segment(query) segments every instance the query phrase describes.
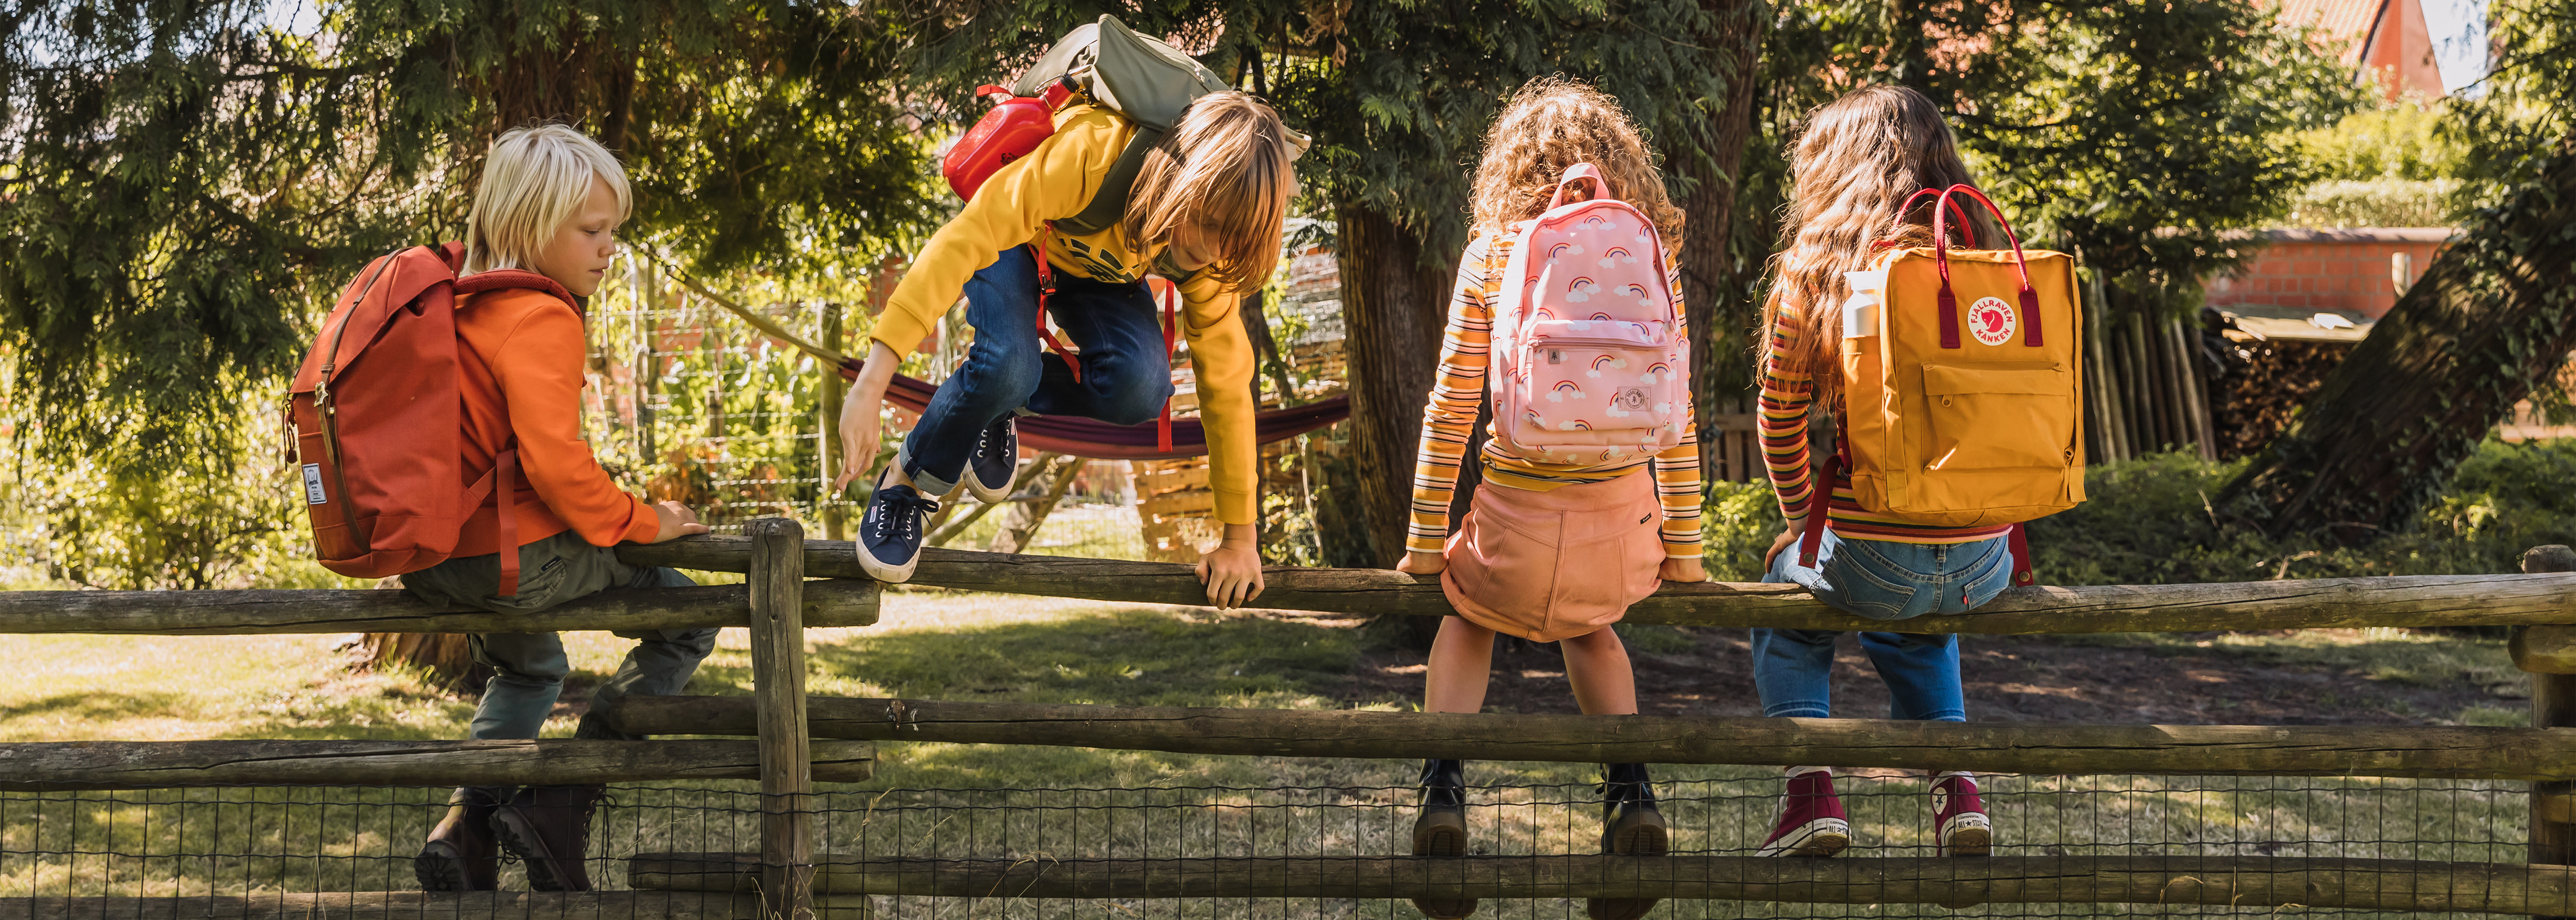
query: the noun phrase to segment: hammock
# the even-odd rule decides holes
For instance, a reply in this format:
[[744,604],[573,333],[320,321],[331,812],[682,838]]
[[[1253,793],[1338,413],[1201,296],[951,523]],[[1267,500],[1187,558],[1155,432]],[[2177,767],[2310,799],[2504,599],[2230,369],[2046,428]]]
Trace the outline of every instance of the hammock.
[[[1123,426],[1081,417],[1039,415],[1020,418],[1015,425],[1021,445],[1039,451],[1093,459],[1156,460],[1202,456],[1208,453],[1203,424],[1196,418],[1172,420],[1172,451],[1160,451],[1154,425]],[[1304,405],[1258,411],[1255,416],[1256,443],[1267,444],[1328,427],[1350,415],[1348,396],[1342,395]],[[834,366],[845,380],[855,380],[864,361],[797,337],[775,323],[704,287],[665,263],[672,277],[694,292],[732,312],[768,336]],[[897,373],[887,389],[886,400],[917,413],[925,410],[937,385]]]

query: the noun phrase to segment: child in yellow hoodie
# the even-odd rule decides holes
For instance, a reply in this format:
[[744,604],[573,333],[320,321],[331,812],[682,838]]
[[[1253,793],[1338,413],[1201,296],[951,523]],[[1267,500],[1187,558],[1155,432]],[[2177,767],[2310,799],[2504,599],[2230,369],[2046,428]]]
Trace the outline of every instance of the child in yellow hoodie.
[[[1113,168],[1139,128],[1110,108],[1083,102],[1056,113],[1054,132],[1031,153],[994,171],[954,220],[934,235],[890,297],[841,422],[845,460],[836,489],[868,471],[876,456],[882,398],[897,365],[963,293],[975,335],[964,361],[941,386],[878,483],[857,534],[859,563],[873,578],[898,583],[911,577],[938,501],[962,484],[984,501],[1001,501],[1010,487],[1018,453],[1013,419],[1020,414],[1081,416],[1126,425],[1153,421],[1172,392],[1162,321],[1143,276],[1154,273],[1175,282],[1183,302],[1178,331],[1189,343],[1208,443],[1222,544],[1202,557],[1199,573],[1212,603],[1230,607],[1257,598],[1263,586],[1258,550],[1252,351],[1236,313],[1243,298],[1265,284],[1274,268],[1294,178],[1290,135],[1271,106],[1245,92],[1221,91],[1198,98],[1130,177]],[[1104,227],[1079,227],[1081,212],[1123,180],[1130,181],[1123,218]],[[1067,333],[1080,355],[1070,360],[1042,347],[1047,314]],[[1041,294],[1040,258],[1050,267],[1051,292]]]

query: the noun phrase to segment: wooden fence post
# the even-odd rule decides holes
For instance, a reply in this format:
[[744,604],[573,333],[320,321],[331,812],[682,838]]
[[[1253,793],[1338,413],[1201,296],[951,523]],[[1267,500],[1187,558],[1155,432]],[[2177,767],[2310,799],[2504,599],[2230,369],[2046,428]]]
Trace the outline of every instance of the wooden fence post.
[[813,848],[809,741],[802,628],[804,545],[802,525],[791,519],[767,518],[750,521],[745,530],[753,540],[750,570],[750,634],[761,772],[761,844],[763,915],[770,920],[812,920]]
[[[2565,865],[2576,864],[2576,823],[2571,823],[2571,798],[2576,796],[2576,782],[2537,782],[2532,784],[2528,861],[2534,864]],[[2531,673],[2532,728],[2576,727],[2576,674],[2542,673]],[[2576,571],[2576,551],[2565,545],[2547,545],[2531,548],[2522,559],[2525,573]],[[2522,627],[2515,637],[2515,664],[2528,670],[2539,663],[2526,654],[2529,627]]]

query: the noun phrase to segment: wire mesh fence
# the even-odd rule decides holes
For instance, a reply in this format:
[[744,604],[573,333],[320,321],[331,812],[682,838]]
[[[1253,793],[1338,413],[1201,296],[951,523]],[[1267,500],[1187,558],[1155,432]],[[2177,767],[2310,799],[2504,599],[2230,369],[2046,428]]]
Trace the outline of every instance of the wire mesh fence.
[[[0,897],[169,897],[415,890],[411,856],[445,808],[447,789],[278,787],[97,792],[0,790]],[[2521,863],[2529,810],[2521,783],[2340,778],[1991,776],[1983,780],[1999,857],[2238,856],[2394,859],[2471,863]],[[1416,792],[1408,787],[873,789],[842,787],[814,798],[825,891],[835,890],[833,859],[903,857],[1047,864],[1067,861],[1394,855],[1408,853]],[[630,860],[641,853],[757,853],[761,797],[750,782],[612,786],[592,825],[591,874],[603,890],[631,889]],[[1202,897],[1146,899],[1040,900],[957,895],[830,895],[884,917],[1246,918],[1419,917],[1404,899]],[[1593,785],[1486,785],[1470,789],[1470,856],[1505,857],[1599,852],[1600,803]],[[1715,777],[1657,783],[1674,855],[1752,856],[1777,817],[1779,781],[1774,771],[1727,768]],[[2175,904],[1992,904],[1963,909],[1911,904],[1834,904],[1664,900],[1653,917],[2108,916],[2365,912]],[[1927,782],[1914,776],[1840,778],[1855,843],[1838,861],[1934,856]],[[1580,897],[1486,899],[1476,917],[1583,917]],[[526,889],[523,870],[505,865],[502,888]]]

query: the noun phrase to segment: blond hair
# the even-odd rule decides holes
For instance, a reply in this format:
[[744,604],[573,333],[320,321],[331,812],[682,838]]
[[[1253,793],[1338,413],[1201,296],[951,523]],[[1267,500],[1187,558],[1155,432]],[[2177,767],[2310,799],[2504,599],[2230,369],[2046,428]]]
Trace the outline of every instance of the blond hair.
[[1163,140],[1147,154],[1133,186],[1122,223],[1131,244],[1141,250],[1164,248],[1184,221],[1195,222],[1218,251],[1208,268],[1235,294],[1250,294],[1268,282],[1277,262],[1289,201],[1296,189],[1290,137],[1275,110],[1253,95],[1238,91],[1219,91],[1198,98]]
[[1484,154],[1473,179],[1471,208],[1476,232],[1499,234],[1512,223],[1533,219],[1545,211],[1567,167],[1588,162],[1603,174],[1609,197],[1629,202],[1654,222],[1669,248],[1679,246],[1685,217],[1669,200],[1661,176],[1637,129],[1614,98],[1585,83],[1543,76],[1526,83],[1513,94],[1488,133]]
[[[1791,156],[1792,202],[1780,235],[1790,246],[1773,257],[1774,281],[1764,305],[1765,329],[1773,329],[1787,316],[1795,319],[1799,332],[1792,349],[1777,356],[1784,371],[1811,374],[1818,404],[1833,406],[1840,380],[1838,368],[1843,302],[1850,294],[1844,272],[1865,270],[1879,240],[1908,247],[1933,245],[1931,198],[1901,214],[1897,209],[1918,190],[1976,183],[1942,114],[1927,97],[1909,87],[1881,85],[1858,89],[1812,112]],[[1951,214],[1973,207],[1966,228],[1983,245],[2000,245],[2000,228],[1972,201],[1962,196],[1952,201]],[[1776,339],[1766,334],[1763,346],[1767,364]]]
[[594,177],[607,183],[616,197],[621,221],[632,212],[632,195],[621,166],[607,149],[574,127],[549,123],[509,130],[494,141],[487,155],[467,227],[463,274],[527,267],[534,256],[588,199]]

